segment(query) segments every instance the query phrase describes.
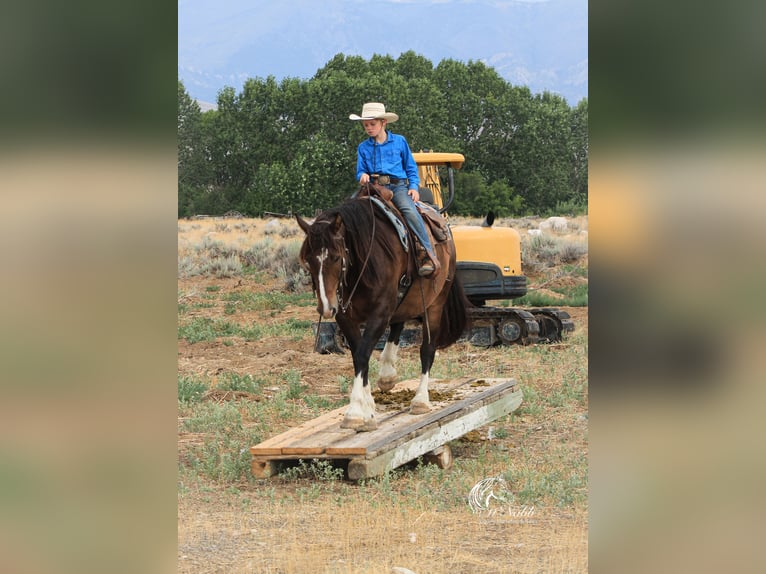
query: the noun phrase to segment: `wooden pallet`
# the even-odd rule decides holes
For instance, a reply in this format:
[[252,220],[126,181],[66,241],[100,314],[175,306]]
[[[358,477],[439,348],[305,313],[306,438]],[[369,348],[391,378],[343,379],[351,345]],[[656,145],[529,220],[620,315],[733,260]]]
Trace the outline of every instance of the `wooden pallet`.
[[[289,461],[305,459],[325,459],[348,462],[348,476],[352,481],[379,475],[424,455],[429,456],[442,467],[451,465],[451,453],[446,443],[514,411],[522,403],[522,393],[514,379],[504,378],[470,378],[445,381],[432,381],[430,387],[434,409],[429,414],[410,415],[408,406],[400,405],[392,407],[378,405],[378,428],[370,432],[358,432],[339,428],[347,407],[334,410],[250,448],[253,475],[258,478],[268,478],[278,473],[281,467]],[[414,379],[398,383],[391,392],[416,389],[419,382]],[[438,401],[432,397],[437,393],[442,396]]]

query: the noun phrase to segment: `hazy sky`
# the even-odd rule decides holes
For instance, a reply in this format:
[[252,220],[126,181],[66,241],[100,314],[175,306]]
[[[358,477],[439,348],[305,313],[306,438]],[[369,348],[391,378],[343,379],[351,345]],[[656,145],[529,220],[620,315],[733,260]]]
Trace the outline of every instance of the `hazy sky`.
[[178,74],[192,97],[215,103],[217,92],[225,86],[233,86],[238,92],[246,78],[268,76],[310,78],[336,54],[358,55],[368,59],[374,54],[387,54],[397,58],[403,51],[414,50],[436,65],[443,59],[483,61],[514,85],[528,85],[533,92],[545,90],[561,93],[573,105],[587,93],[587,0],[376,0],[291,0],[178,0]]

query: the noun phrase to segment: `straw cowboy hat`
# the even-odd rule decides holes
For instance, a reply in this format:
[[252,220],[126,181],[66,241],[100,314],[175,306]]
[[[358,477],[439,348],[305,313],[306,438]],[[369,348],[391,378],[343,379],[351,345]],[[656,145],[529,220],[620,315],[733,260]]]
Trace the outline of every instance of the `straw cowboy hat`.
[[357,121],[362,120],[384,119],[391,123],[396,121],[400,118],[397,114],[390,112],[386,112],[384,104],[380,103],[365,103],[362,109],[361,117],[355,114],[350,114],[349,119]]

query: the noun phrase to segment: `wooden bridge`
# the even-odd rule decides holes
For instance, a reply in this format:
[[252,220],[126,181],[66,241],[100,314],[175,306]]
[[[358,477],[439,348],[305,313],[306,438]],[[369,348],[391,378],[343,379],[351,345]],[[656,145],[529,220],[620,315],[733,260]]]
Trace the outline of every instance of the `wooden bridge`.
[[432,380],[429,391],[433,411],[416,416],[409,413],[409,402],[419,382],[414,379],[398,383],[390,393],[376,395],[378,428],[370,432],[359,432],[339,428],[347,406],[334,410],[250,448],[253,475],[258,478],[267,478],[276,475],[282,467],[297,460],[330,460],[348,465],[348,479],[357,480],[382,474],[421,456],[443,468],[451,466],[452,457],[448,442],[514,411],[522,403],[522,393],[514,379],[502,378],[465,378],[448,381]]

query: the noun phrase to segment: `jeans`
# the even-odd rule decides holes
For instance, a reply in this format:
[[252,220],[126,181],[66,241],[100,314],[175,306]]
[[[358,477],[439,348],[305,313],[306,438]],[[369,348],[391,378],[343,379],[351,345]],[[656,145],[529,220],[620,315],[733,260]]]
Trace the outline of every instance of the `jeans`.
[[409,227],[415,235],[420,243],[429,253],[433,254],[433,249],[421,215],[417,210],[414,201],[408,194],[408,185],[403,184],[390,184],[386,186],[394,193],[392,201],[403,216]]

